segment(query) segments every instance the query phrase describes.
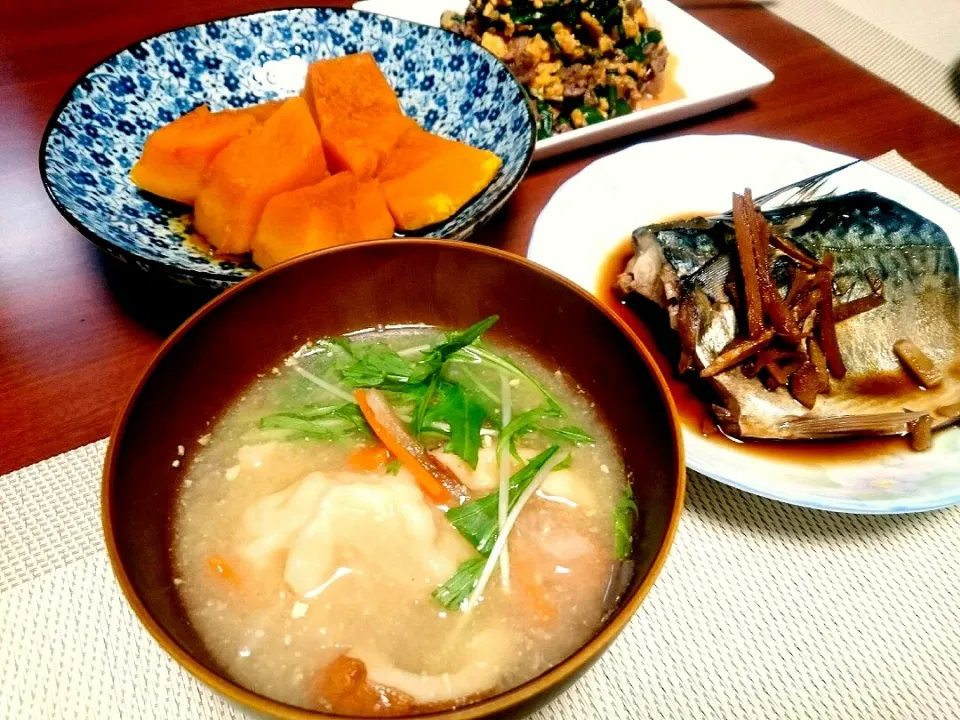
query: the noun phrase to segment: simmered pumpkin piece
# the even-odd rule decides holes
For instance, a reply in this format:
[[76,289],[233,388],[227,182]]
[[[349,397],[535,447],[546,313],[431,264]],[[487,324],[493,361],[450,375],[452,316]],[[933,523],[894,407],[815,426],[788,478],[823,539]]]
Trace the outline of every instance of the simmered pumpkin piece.
[[203,184],[195,205],[195,224],[197,229],[219,252],[235,254],[248,252],[262,212],[269,199],[280,193],[317,183],[327,175],[325,159],[318,131],[304,100],[298,96],[286,101],[261,125],[228,146],[217,156],[206,171]]
[[354,242],[393,237],[395,226],[376,180],[360,181],[348,171],[330,177],[317,184],[277,195],[268,202],[252,243],[253,260],[259,267],[268,267],[290,258],[319,249]]
[[263,123],[277,111],[285,100],[273,100],[246,107],[238,110],[235,112],[248,115],[252,117],[259,123]]
[[206,105],[202,105],[150,134],[146,141],[140,158],[130,171],[131,179],[141,189],[165,198],[187,204],[193,204],[200,189],[203,173],[219,152],[232,142],[252,130],[259,123],[254,116],[242,112],[228,110],[211,114]]
[[347,170],[362,179],[374,176],[383,156],[393,148],[402,134],[415,125],[414,121],[404,116],[395,93],[368,52],[314,62],[309,68],[304,92],[320,128],[325,150],[331,170],[336,172]]
[[315,61],[309,66],[305,91],[309,99],[316,103],[316,110],[336,110],[350,112],[390,111],[398,114],[402,112],[396,94],[370,53],[357,53],[340,57]]
[[385,158],[378,175],[385,198],[398,227],[403,230],[416,230],[448,219],[489,184],[500,169],[502,162],[495,154],[415,128],[405,133],[396,146]]
[[416,122],[402,115],[389,114],[380,117],[360,119],[354,118],[346,122],[337,122],[323,132],[324,147],[332,168],[336,171],[348,170],[360,178],[370,178],[375,177],[383,159],[395,146],[399,138],[408,130],[416,127]]

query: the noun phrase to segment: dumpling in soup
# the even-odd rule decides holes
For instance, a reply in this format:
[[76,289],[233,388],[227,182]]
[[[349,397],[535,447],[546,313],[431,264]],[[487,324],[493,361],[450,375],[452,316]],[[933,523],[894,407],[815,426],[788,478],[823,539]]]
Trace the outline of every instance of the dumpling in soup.
[[243,555],[257,562],[281,552],[285,555],[283,579],[296,594],[308,598],[318,595],[331,582],[348,574],[373,577],[396,588],[411,585],[416,589],[435,587],[453,574],[459,562],[469,555],[469,549],[449,527],[441,525],[442,519],[406,472],[369,482],[369,476],[340,473],[315,472],[287,488],[258,500],[244,513],[240,543]]

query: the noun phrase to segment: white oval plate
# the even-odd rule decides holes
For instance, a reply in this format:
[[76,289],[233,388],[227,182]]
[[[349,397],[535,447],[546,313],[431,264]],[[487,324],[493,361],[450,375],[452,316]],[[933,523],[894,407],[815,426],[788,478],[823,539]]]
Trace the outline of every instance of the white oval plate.
[[[849,162],[852,158],[799,143],[752,136],[731,135],[723,136],[689,136],[654,142],[642,143],[595,161],[560,187],[538,217],[527,256],[596,293],[605,260],[635,228],[683,213],[729,210],[732,192],[750,186],[756,196]],[[904,513],[936,509],[960,503],[960,428],[956,427],[937,433],[933,450],[919,454],[905,448],[863,462],[816,462],[791,460],[789,444],[773,459],[743,451],[734,443],[720,443],[684,428],[687,466],[729,485],[776,500],[818,509],[854,513]],[[960,246],[960,214],[908,182],[861,163],[838,174],[824,190],[872,190],[905,205],[941,226],[956,247]]]
[[[706,113],[737,102],[771,83],[774,78],[772,72],[714,31],[666,0],[644,0],[643,6],[660,27],[671,54],[677,58],[676,81],[686,94],[684,98],[671,101],[621,117],[571,131],[537,142],[533,160],[538,160]],[[436,26],[444,10],[465,8],[465,0],[359,0],[353,8]]]

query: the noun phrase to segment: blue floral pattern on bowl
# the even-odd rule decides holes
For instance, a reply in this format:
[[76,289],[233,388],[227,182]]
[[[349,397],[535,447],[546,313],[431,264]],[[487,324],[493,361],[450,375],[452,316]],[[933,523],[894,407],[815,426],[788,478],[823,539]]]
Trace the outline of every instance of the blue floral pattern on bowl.
[[149,271],[159,271],[188,284],[220,288],[236,283],[257,270],[250,262],[215,259],[190,240],[192,219],[182,206],[161,204],[139,193],[128,177],[149,132],[205,102],[214,110],[240,107],[297,94],[302,87],[308,61],[370,51],[395,90],[406,113],[427,130],[492,151],[503,159],[503,168],[488,188],[449,220],[420,234],[429,237],[463,239],[504,204],[529,167],[535,141],[534,121],[525,93],[506,68],[491,54],[467,40],[435,28],[373,14],[327,8],[295,8],[234,17],[179,29],[147,38],[110,57],[87,72],[64,97],[47,126],[40,152],[41,175],[48,192],[60,212],[79,230],[109,254]]

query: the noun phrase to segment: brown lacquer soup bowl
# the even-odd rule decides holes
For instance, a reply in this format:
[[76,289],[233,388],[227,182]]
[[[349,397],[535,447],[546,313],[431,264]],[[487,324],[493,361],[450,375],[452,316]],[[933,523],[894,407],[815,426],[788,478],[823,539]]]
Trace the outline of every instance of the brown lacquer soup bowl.
[[281,703],[252,691],[233,681],[214,659],[188,617],[174,578],[172,519],[186,469],[199,439],[255,378],[268,372],[309,339],[392,325],[419,324],[460,329],[494,313],[501,316],[489,339],[522,348],[549,366],[561,368],[591,398],[622,459],[638,510],[632,542],[632,574],[617,606],[608,613],[591,639],[552,669],[508,691],[457,708],[428,714],[446,720],[525,716],[554,698],[590,667],[626,625],[650,589],[667,556],[680,517],[684,492],[684,463],[676,413],[663,379],[647,352],[626,326],[589,294],[563,278],[520,257],[486,247],[434,240],[392,240],[339,247],[296,259],[256,275],[217,297],[181,326],[162,347],[125,404],[111,438],[104,472],[102,506],[105,540],[119,584],[140,621],[168,653],[199,680],[254,711],[281,718],[322,718],[331,716]]

